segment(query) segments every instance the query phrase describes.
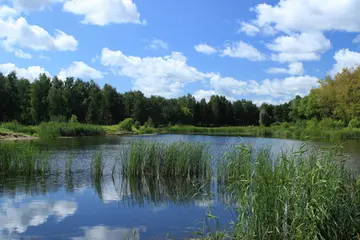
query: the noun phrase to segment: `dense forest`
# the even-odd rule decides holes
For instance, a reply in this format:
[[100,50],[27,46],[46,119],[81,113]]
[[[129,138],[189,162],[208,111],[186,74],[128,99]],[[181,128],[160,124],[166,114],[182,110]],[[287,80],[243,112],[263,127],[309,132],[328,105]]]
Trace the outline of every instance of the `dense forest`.
[[345,126],[350,120],[360,118],[360,68],[353,71],[345,70],[333,78],[327,77],[323,80],[319,80],[320,87],[312,90],[309,95],[302,98],[298,96],[288,103],[277,105],[264,104],[258,108],[252,101],[242,100],[232,102],[221,96],[213,95],[208,103],[205,99],[197,102],[191,94],[175,99],[168,99],[158,96],[145,97],[141,91],[132,91],[124,93],[117,92],[115,88],[106,84],[101,88],[93,81],[84,81],[80,79],[68,78],[63,81],[56,77],[50,78],[45,74],[41,74],[38,79],[32,82],[26,79],[18,78],[15,72],[5,76],[0,73],[0,121],[16,121],[23,124],[38,124],[44,121],[67,121],[75,114],[79,122],[108,125],[116,124],[126,118],[132,118],[142,124],[151,118],[155,126],[173,124],[182,124],[200,126],[231,126],[268,125],[278,122],[295,122],[301,120],[332,118],[338,120]]

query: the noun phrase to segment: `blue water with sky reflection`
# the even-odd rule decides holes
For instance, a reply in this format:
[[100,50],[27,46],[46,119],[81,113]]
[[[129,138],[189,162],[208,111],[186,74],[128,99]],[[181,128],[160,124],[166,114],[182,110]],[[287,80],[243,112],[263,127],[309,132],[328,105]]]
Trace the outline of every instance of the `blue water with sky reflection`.
[[[25,238],[34,239],[128,239],[129,235],[136,235],[136,239],[163,239],[167,237],[174,239],[180,239],[190,235],[194,227],[202,227],[202,223],[207,211],[218,217],[220,226],[225,226],[230,221],[236,219],[233,208],[226,200],[226,196],[220,196],[216,192],[216,185],[210,195],[197,197],[192,200],[178,198],[173,200],[169,197],[163,195],[157,200],[151,196],[149,189],[145,189],[135,198],[128,193],[121,192],[121,181],[114,179],[109,175],[105,175],[100,187],[95,186],[91,179],[89,161],[94,153],[99,150],[103,151],[108,163],[116,159],[120,146],[133,139],[138,139],[164,141],[194,141],[208,143],[214,157],[223,154],[232,144],[247,143],[252,145],[256,148],[261,147],[272,146],[272,151],[277,152],[288,149],[297,148],[301,145],[300,141],[275,139],[224,137],[185,135],[160,135],[154,136],[120,137],[86,138],[60,139],[44,142],[34,142],[43,149],[52,149],[52,158],[57,158],[60,167],[70,153],[74,154],[73,167],[73,172],[70,176],[56,175],[50,176],[46,179],[37,179],[35,183],[29,184],[26,180],[20,179],[7,180],[0,188],[0,239],[21,239]],[[344,147],[353,157],[351,168],[358,169],[359,143],[350,143]],[[145,198],[141,199],[143,193]],[[215,224],[210,225],[214,228]]]

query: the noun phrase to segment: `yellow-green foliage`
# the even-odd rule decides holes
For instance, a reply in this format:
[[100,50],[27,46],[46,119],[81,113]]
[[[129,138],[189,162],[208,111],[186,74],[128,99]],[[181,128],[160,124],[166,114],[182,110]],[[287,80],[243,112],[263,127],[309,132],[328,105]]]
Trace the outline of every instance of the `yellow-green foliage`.
[[135,123],[133,119],[131,118],[127,118],[123,120],[119,125],[119,130],[130,131],[128,132],[132,131],[132,128]]

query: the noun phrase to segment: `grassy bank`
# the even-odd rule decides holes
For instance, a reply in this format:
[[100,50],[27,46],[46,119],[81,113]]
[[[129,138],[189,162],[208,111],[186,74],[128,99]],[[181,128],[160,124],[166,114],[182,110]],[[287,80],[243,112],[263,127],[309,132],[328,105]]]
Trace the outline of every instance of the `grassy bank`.
[[48,122],[39,124],[38,133],[41,139],[42,138],[49,138],[64,137],[87,136],[98,136],[105,135],[105,131],[103,127],[96,125],[76,123],[68,123]]
[[315,139],[333,140],[360,139],[360,128],[329,128],[313,126],[299,125],[296,124],[292,125],[287,123],[268,127],[260,126],[230,127],[206,127],[184,126],[180,126],[176,125],[158,130],[162,133],[183,134],[202,134],[206,135],[229,136],[242,136],[265,137],[280,138],[303,139],[310,139],[317,140]]

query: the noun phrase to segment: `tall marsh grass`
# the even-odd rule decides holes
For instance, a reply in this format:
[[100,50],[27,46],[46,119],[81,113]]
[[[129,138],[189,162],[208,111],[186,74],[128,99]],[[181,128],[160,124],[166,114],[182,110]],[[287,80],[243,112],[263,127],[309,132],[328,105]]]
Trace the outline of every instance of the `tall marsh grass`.
[[44,138],[46,139],[60,137],[60,136],[64,137],[87,136],[98,136],[105,135],[105,131],[101,126],[88,124],[74,123],[47,122],[44,122],[39,125],[38,135],[39,133],[40,138]]
[[13,132],[17,133],[21,133],[29,135],[33,135],[37,133],[37,126],[28,126],[22,125],[14,121],[12,122],[1,123],[0,126],[2,128],[10,130]]
[[150,141],[132,141],[129,146],[125,146],[121,153],[121,164],[122,174],[131,177],[151,176],[155,178],[172,179],[180,178],[183,179],[210,179],[212,170],[211,169],[211,165],[209,151],[208,147],[204,144],[191,142],[182,142],[166,143]]
[[274,156],[269,149],[255,150],[248,146],[239,146],[224,155],[224,158],[220,161],[218,170],[219,182],[227,186],[227,190],[237,202],[238,219],[234,226],[233,235],[235,239],[356,239],[360,229],[360,202],[359,185],[352,175],[344,167],[343,157],[334,151],[311,151],[304,145],[298,152],[284,153]]
[[3,176],[11,176],[28,175],[32,175],[36,173],[45,173],[48,169],[48,164],[46,156],[44,154],[41,158],[39,150],[30,143],[12,142],[0,142],[0,174]]

